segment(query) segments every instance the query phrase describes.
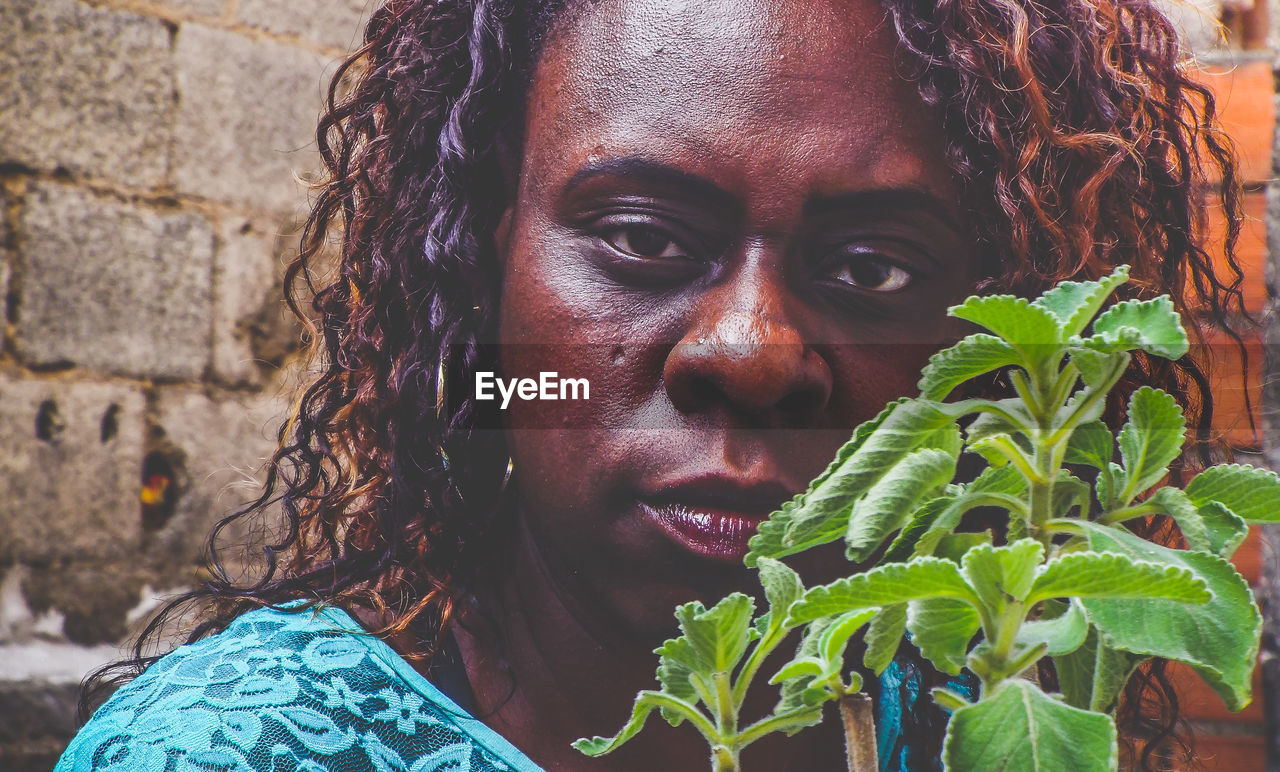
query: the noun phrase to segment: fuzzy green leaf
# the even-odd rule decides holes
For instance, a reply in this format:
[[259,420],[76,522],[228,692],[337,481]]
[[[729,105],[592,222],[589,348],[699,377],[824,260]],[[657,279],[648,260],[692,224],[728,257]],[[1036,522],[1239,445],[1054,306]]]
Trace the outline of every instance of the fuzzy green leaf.
[[956,417],[957,409],[951,406],[919,400],[897,403],[864,432],[861,426],[855,440],[859,445],[834,469],[829,469],[824,479],[763,523],[751,542],[752,552],[746,557],[749,565],[759,556],[780,557],[835,540],[847,531],[851,506],[904,457],[924,443],[937,437],[937,432]]
[[1061,349],[1064,336],[1059,320],[1049,310],[1012,295],[969,297],[964,303],[949,309],[949,314],[986,328],[1015,349],[1028,369],[1036,369]]
[[[913,551],[904,558],[934,555],[941,541],[959,525],[964,514],[975,507],[993,503],[993,495],[1001,495],[1024,499],[1027,485],[1026,479],[1017,469],[1008,466],[987,468],[972,482],[965,486],[962,494],[951,498],[948,504],[926,521],[923,515],[904,528],[898,539],[908,539]],[[899,546],[897,540],[889,551],[896,555],[895,548],[906,549],[908,541]]]
[[1058,675],[1059,685],[1068,704],[1078,708],[1106,713],[1111,711],[1135,669],[1144,661],[1144,657],[1114,649],[1100,642],[1097,631],[1090,626],[1083,644],[1073,651],[1055,656],[1054,665]]
[[1032,302],[1048,310],[1059,320],[1066,336],[1078,335],[1083,331],[1115,289],[1127,281],[1129,268],[1126,264],[1116,267],[1113,273],[1099,281],[1076,282],[1065,280]]
[[[795,656],[792,661],[784,665],[770,680],[770,684],[780,684],[780,699],[774,710],[775,715],[803,708],[817,708],[820,716],[821,704],[825,699],[820,692],[810,692],[809,687],[813,680],[824,675],[827,663],[819,656],[819,643],[824,632],[835,620],[835,616],[815,620],[806,627]],[[875,613],[875,609],[865,609],[868,618]]]
[[1093,328],[1094,337],[1111,346],[1123,346],[1122,350],[1139,348],[1151,354],[1173,360],[1180,358],[1189,351],[1189,340],[1169,297],[1163,295],[1154,299],[1143,301],[1131,300],[1115,304],[1094,321]]
[[980,701],[957,709],[952,715],[944,741],[943,760],[946,769],[959,771],[1014,770],[1021,772],[1059,772],[1064,769],[1079,772],[1111,772],[1118,763],[1117,732],[1110,716],[1077,709],[1056,700],[1042,692],[1034,685],[1022,679],[1009,679]]
[[1181,408],[1171,395],[1161,390],[1143,386],[1133,394],[1129,403],[1128,421],[1119,434],[1119,443],[1123,465],[1126,471],[1127,483],[1122,498],[1125,503],[1157,483],[1167,474],[1169,464],[1179,455],[1185,436],[1185,423]]
[[699,600],[683,604],[674,611],[681,629],[697,657],[698,669],[706,673],[730,672],[742,657],[750,640],[749,633],[755,602],[744,593],[731,593],[708,610]]
[[952,598],[932,598],[911,602],[908,609],[907,628],[911,634],[913,643],[920,651],[938,670],[956,676],[965,665],[968,648],[980,627],[980,618],[974,607],[965,601]]
[[935,558],[920,558],[905,564],[888,564],[860,574],[808,589],[802,600],[793,606],[789,623],[793,625],[851,610],[885,606],[930,597],[950,597],[976,601],[973,591],[966,583],[957,565],[949,561]]
[[1020,600],[1026,597],[1036,576],[1036,571],[1044,556],[1044,547],[1034,539],[1023,539],[1007,546],[999,547],[980,546],[972,550],[964,556],[963,573],[988,609],[1002,608],[1007,599]]
[[1100,421],[1092,421],[1080,425],[1074,429],[1068,441],[1064,459],[1065,463],[1086,465],[1098,469],[1105,469],[1112,460],[1114,452],[1114,439],[1109,429]]
[[1002,367],[1017,364],[1021,361],[1019,354],[1007,343],[996,337],[985,334],[972,334],[954,345],[933,355],[924,369],[918,386],[924,399],[943,400],[961,383],[983,374]]
[[843,534],[846,526],[838,521],[828,536],[820,535],[810,544],[798,547],[784,544],[783,539],[797,511],[802,509],[819,488],[823,487],[845,464],[854,453],[863,446],[869,436],[902,404],[910,400],[903,398],[889,404],[874,418],[859,425],[855,430],[853,437],[840,448],[835,457],[821,474],[812,481],[805,492],[794,497],[758,526],[757,532],[749,541],[750,551],[745,557],[746,566],[754,567],[760,557],[779,558],[802,551],[808,547],[836,540]]
[[897,651],[906,627],[907,617],[907,604],[901,603],[883,607],[872,620],[864,637],[865,649],[863,660],[864,665],[878,676],[888,667]]
[[1151,543],[1125,530],[1085,522],[1080,525],[1086,529],[1091,549],[1122,554],[1132,560],[1161,563],[1191,570],[1205,582],[1213,597],[1207,604],[1192,604],[1160,599],[1138,599],[1130,600],[1093,598],[1082,601],[1091,622],[1099,629],[1103,644],[1144,656],[1157,656],[1189,663],[1219,695],[1231,710],[1239,710],[1250,702],[1251,678],[1259,649],[1262,618],[1246,582],[1227,561],[1209,553],[1168,549]]
[[1048,656],[1058,656],[1072,652],[1084,644],[1089,628],[1089,624],[1080,606],[1076,603],[1063,603],[1049,600],[1046,604],[1046,610],[1052,609],[1054,616],[1024,623],[1018,630],[1015,641],[1022,646],[1031,647],[1042,643],[1046,645]]
[[1219,502],[1245,521],[1253,523],[1269,523],[1280,522],[1280,477],[1270,470],[1244,465],[1216,465],[1204,470],[1187,485],[1186,494],[1198,507],[1209,501]]
[[[698,654],[686,638],[682,637],[668,640],[654,652],[659,655],[659,663],[656,674],[664,692],[682,701],[696,705],[698,701],[697,690],[691,681],[695,671],[701,672],[703,664]],[[685,718],[681,712],[663,709],[662,713],[665,719],[674,726],[679,725]]]
[[1028,412],[1022,400],[1014,398],[993,401],[993,403],[1015,418],[1016,422],[1010,420],[1000,413],[992,412],[982,412],[975,416],[965,429],[966,442],[970,445],[986,437],[999,434],[1006,434],[1022,440],[1028,427],[1035,427],[1035,421]]
[[[882,563],[906,562],[912,557],[920,540],[958,498],[953,495],[943,495],[928,500],[918,506],[912,513],[908,524],[902,528],[882,558]],[[948,530],[955,525],[945,526]]]
[[775,715],[799,709],[816,707],[846,691],[856,691],[861,688],[861,677],[856,673],[849,673],[850,682],[846,685],[840,677],[844,663],[844,652],[852,636],[877,614],[877,608],[853,610],[836,616],[819,619],[809,625],[793,660],[785,665],[770,679],[770,683],[782,683],[781,700],[775,708]]
[[1188,498],[1184,491],[1176,487],[1168,486],[1157,490],[1144,504],[1155,509],[1156,513],[1168,516],[1176,522],[1184,537],[1189,548],[1195,550],[1216,552],[1211,545],[1207,527],[1198,507]]
[[786,617],[791,605],[803,595],[804,588],[798,573],[779,561],[768,558],[761,558],[757,563],[760,581],[769,604],[769,612],[774,623],[780,626]]
[[[681,714],[686,718],[691,718],[698,714],[696,708],[669,695],[652,691],[640,691],[637,696],[630,719],[618,734],[612,737],[581,738],[573,743],[573,747],[586,755],[594,757],[610,753],[640,732],[651,712],[658,708]],[[704,718],[699,728],[705,730],[711,728]]]
[[[1105,383],[1110,373],[1120,364],[1118,360],[1128,356],[1123,350],[1111,353],[1096,350],[1088,346],[1094,339],[1087,341],[1080,341],[1081,345],[1073,345],[1068,347],[1071,362],[1080,374],[1081,379],[1085,385],[1093,389],[1101,388]],[[1073,337],[1072,341],[1079,340]]]
[[1198,508],[1204,523],[1209,541],[1208,549],[1224,559],[1230,560],[1239,546],[1245,541],[1249,532],[1249,525],[1231,510],[1218,501],[1207,501]]
[[1192,604],[1207,603],[1212,597],[1203,580],[1192,571],[1184,567],[1135,559],[1131,556],[1112,552],[1068,554],[1047,563],[1038,572],[1027,598],[1029,604],[1052,598],[1078,597],[1091,598],[1167,599]]
[[1054,517],[1066,517],[1072,508],[1079,507],[1082,513],[1089,513],[1092,496],[1092,489],[1087,483],[1064,471],[1060,471],[1054,485],[1052,501],[1052,511]]
[[934,449],[921,449],[908,454],[869,489],[866,494],[853,505],[845,537],[847,547],[846,554],[851,561],[863,561],[882,544],[889,535],[903,527],[918,503],[934,494],[954,476],[956,459],[946,451]]

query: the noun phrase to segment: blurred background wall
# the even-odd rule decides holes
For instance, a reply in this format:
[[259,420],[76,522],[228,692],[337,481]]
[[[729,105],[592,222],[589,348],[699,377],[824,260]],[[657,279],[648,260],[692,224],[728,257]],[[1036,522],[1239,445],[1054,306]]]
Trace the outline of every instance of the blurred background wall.
[[365,0],[0,0],[0,296],[5,324],[0,363],[0,770],[49,770],[74,729],[72,705],[84,673],[119,656],[118,645],[161,594],[192,584],[211,523],[255,496],[255,472],[273,449],[276,430],[298,375],[290,365],[300,332],[280,303],[279,277],[294,248],[318,161],[313,136],[327,81],[344,52],[360,38]]
[[[5,325],[0,357],[0,771],[48,770],[74,730],[73,708],[79,681],[88,671],[111,660],[160,596],[199,581],[203,543],[212,523],[255,495],[257,476],[300,375],[296,363],[298,329],[283,311],[278,283],[306,212],[306,186],[318,166],[313,135],[325,85],[337,61],[358,39],[368,0],[0,0],[0,309]],[[1199,54],[1204,73],[1225,107],[1227,127],[1242,144],[1250,221],[1241,243],[1251,311],[1269,310],[1267,230],[1280,243],[1280,194],[1273,165],[1277,27],[1263,0],[1197,0],[1169,5]],[[1242,714],[1228,714],[1196,677],[1181,678],[1183,708],[1199,738],[1206,769],[1261,770],[1267,741],[1280,744],[1280,725],[1260,699]],[[1219,428],[1248,450],[1280,467],[1280,452],[1248,430],[1243,396],[1261,393],[1264,332],[1251,336],[1254,372],[1221,372]],[[1236,561],[1262,592],[1274,592],[1277,556],[1263,548],[1268,535],[1255,534]],[[1280,666],[1264,651],[1267,689],[1280,695]],[[1280,406],[1280,387],[1268,387],[1263,406]],[[1267,323],[1267,340],[1280,341],[1280,327]]]

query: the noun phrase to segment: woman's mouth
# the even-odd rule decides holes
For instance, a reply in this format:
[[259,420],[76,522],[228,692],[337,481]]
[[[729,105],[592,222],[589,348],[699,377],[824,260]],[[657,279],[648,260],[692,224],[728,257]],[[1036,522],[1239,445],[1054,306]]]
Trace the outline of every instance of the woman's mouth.
[[789,496],[788,490],[780,484],[769,482],[760,483],[713,477],[705,477],[667,486],[652,495],[641,496],[639,503],[644,516],[655,524],[678,545],[699,556],[722,562],[741,562],[749,550],[749,540],[756,532],[758,525]]
[[683,504],[650,505],[642,501],[641,505],[646,515],[651,518],[673,539],[687,549],[699,555],[724,562],[741,562],[749,550],[749,540],[756,532],[758,525],[767,515],[748,516],[741,513],[716,509],[696,508]]

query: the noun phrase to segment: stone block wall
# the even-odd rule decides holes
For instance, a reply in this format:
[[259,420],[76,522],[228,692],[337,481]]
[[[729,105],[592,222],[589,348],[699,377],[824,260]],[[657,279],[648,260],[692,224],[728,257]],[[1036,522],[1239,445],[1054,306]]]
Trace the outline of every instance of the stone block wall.
[[297,377],[289,370],[298,335],[280,299],[279,283],[307,210],[307,182],[317,176],[314,130],[329,79],[345,52],[359,41],[369,2],[350,0],[0,0],[0,371],[0,770],[48,770],[74,729],[73,706],[81,677],[120,654],[118,647],[161,595],[196,581],[205,538],[216,520],[252,498]]

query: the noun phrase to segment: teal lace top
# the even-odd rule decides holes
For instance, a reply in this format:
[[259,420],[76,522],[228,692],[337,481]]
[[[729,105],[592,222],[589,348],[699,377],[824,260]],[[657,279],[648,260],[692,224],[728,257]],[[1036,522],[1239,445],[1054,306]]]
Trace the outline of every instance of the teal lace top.
[[[458,706],[381,640],[364,632],[346,612],[330,607],[315,611],[291,612],[264,608],[245,613],[217,635],[177,648],[119,690],[93,715],[64,752],[54,772],[491,772],[541,772],[540,768],[504,739]],[[884,770],[916,770],[930,767],[912,762],[910,738],[901,729],[919,694],[919,677],[911,667],[895,663],[882,676],[877,712],[881,765]]]

